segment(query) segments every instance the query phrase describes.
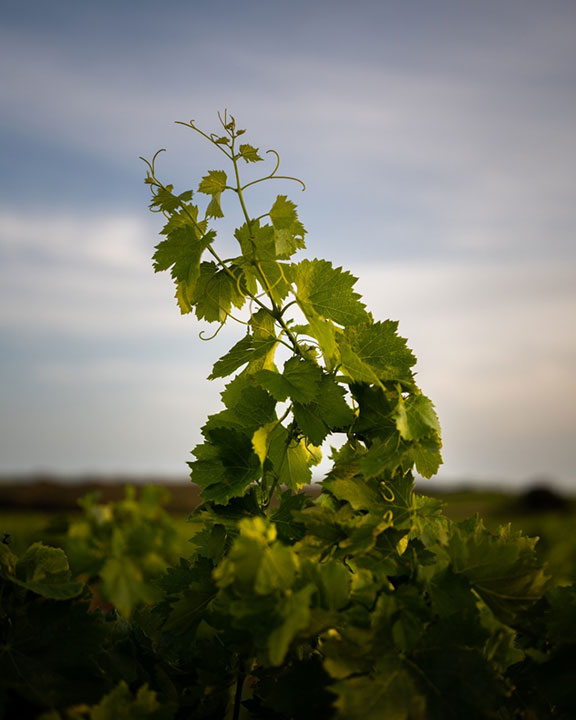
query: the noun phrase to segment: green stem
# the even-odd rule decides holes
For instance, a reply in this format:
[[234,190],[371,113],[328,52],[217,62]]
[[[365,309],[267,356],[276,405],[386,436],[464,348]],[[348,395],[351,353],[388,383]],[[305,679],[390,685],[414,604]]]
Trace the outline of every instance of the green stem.
[[[282,318],[282,311],[273,298],[270,286],[258,263],[254,263],[260,275],[263,285],[266,289],[269,298],[272,305],[272,311],[266,308],[282,328],[292,345],[292,349],[300,356],[305,357],[296,338]],[[252,222],[248,213],[243,194],[240,178],[238,164],[238,158],[234,153],[234,138],[231,146],[232,154],[232,158],[237,186],[236,190],[249,231],[252,232]]]
[[242,694],[243,688],[243,684],[245,679],[245,675],[243,672],[239,672],[237,678],[235,693],[233,713],[232,720],[239,720],[240,715]]
[[267,499],[265,506],[264,505],[262,509],[266,511],[268,510],[272,501],[273,497],[278,485],[278,477],[276,476],[273,480]]
[[188,123],[181,121],[175,121],[175,124],[179,124],[192,129],[207,139],[213,144],[221,150],[227,157],[231,159],[230,155],[225,149],[222,145],[214,141],[212,137],[205,133],[194,125],[193,126],[192,121]]

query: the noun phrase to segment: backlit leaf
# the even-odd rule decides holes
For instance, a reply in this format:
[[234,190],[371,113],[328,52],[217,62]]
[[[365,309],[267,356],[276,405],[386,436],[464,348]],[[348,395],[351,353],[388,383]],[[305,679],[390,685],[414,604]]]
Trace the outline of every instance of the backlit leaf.
[[204,319],[210,322],[224,322],[233,307],[240,308],[244,305],[246,298],[241,289],[241,284],[231,271],[220,269],[214,262],[202,262],[200,266],[200,272],[194,289],[193,302],[198,319]]
[[270,212],[270,216],[274,230],[276,253],[279,258],[288,258],[296,251],[305,247],[304,236],[306,232],[297,215],[295,204],[288,200],[286,196],[279,195],[276,200]]
[[330,262],[316,259],[311,261],[305,260],[292,267],[292,274],[293,280],[297,287],[297,299],[300,306],[308,318],[317,315],[330,319],[344,326],[355,325],[366,321],[367,317],[365,306],[360,300],[360,295],[352,290],[357,280],[354,276],[340,268],[334,268]]
[[242,158],[248,163],[258,162],[263,160],[258,153],[258,149],[248,144],[241,144],[239,147],[239,151]]
[[322,370],[314,363],[294,356],[286,362],[282,374],[268,370],[262,370],[256,373],[254,379],[265,388],[279,401],[284,401],[289,397],[293,400],[306,403],[314,400],[318,395],[322,379]]
[[252,363],[268,355],[274,348],[277,342],[276,338],[272,336],[256,337],[252,334],[248,334],[232,347],[230,351],[216,362],[209,379],[228,376],[247,363]]
[[381,381],[398,380],[404,380],[408,381],[412,379],[411,367],[415,364],[416,360],[411,351],[406,347],[406,340],[397,335],[397,322],[388,320],[383,322],[369,323],[346,328],[342,334],[338,335],[337,340],[341,356],[342,370],[354,381],[380,384]]

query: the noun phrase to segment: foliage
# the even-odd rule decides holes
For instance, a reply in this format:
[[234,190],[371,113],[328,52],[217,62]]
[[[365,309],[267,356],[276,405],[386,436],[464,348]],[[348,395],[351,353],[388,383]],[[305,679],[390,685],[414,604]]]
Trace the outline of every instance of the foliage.
[[177,562],[182,552],[182,544],[172,521],[162,507],[168,500],[168,493],[163,487],[143,486],[138,499],[134,487],[126,487],[124,500],[105,504],[98,503],[98,494],[89,494],[79,502],[84,512],[82,518],[73,521],[69,526],[65,546],[74,573],[90,585],[94,604],[103,606],[112,605],[125,617],[129,618],[134,608],[141,603],[153,603],[161,599],[161,593],[153,581],[164,572],[169,565]]
[[[315,718],[421,720],[575,717],[576,699],[569,677],[576,669],[576,594],[572,587],[553,588],[537,558],[534,541],[505,527],[491,534],[477,517],[453,524],[443,514],[440,502],[414,493],[414,471],[430,478],[441,464],[440,426],[432,403],[415,383],[415,358],[392,320],[376,321],[362,303],[352,275],[322,259],[291,260],[304,246],[305,230],[291,201],[279,194],[268,212],[255,217],[246,209],[247,190],[258,183],[280,179],[279,158],[270,174],[242,183],[240,169],[262,161],[259,149],[238,141],[245,132],[225,113],[221,133],[206,134],[193,123],[182,123],[208,139],[232,164],[231,182],[225,170],[210,170],[197,189],[209,198],[203,212],[190,189],[179,194],[157,178],[154,156],[146,180],[152,191],[151,208],[166,220],[153,258],[156,271],[171,271],[179,310],[220,327],[230,320],[243,324],[243,336],[213,367],[210,378],[230,378],[222,394],[223,410],[208,418],[190,464],[192,481],[201,487],[204,501],[194,515],[193,553],[146,582],[146,591],[124,593],[136,569],[160,568],[150,557],[171,544],[165,526],[148,527],[132,552],[134,524],[129,513],[115,513],[110,525],[93,520],[93,501],[86,502],[82,552],[71,549],[72,565],[100,578],[102,590],[119,611],[86,613],[63,560],[37,547],[21,560],[3,549],[3,583],[9,590],[1,610],[12,624],[34,612],[55,613],[64,605],[102,633],[99,667],[109,667],[83,699],[36,694],[35,704],[55,718],[156,717],[155,713],[212,720]],[[235,233],[239,254],[222,259],[210,221],[223,217],[223,196],[237,196],[243,222]],[[302,491],[329,440],[332,464],[316,501]],[[25,695],[25,668],[9,683],[8,708]]]

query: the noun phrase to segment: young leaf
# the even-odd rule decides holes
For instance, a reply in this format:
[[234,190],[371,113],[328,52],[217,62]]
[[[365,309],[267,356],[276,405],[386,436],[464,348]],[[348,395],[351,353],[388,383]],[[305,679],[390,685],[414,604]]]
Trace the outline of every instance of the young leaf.
[[211,200],[206,211],[206,216],[217,218],[224,216],[220,206],[220,198],[226,187],[227,181],[227,177],[225,172],[220,170],[210,170],[207,176],[203,177],[201,183],[199,184],[198,191],[211,196]]
[[295,204],[288,200],[286,196],[279,195],[276,200],[270,212],[270,216],[274,230],[276,253],[279,258],[288,258],[296,251],[305,247],[304,236],[307,233],[302,224],[298,219]]
[[360,295],[351,290],[358,279],[341,268],[334,268],[329,261],[315,259],[311,261],[305,260],[292,267],[292,278],[297,287],[296,297],[300,306],[307,317],[312,318],[318,315],[332,320],[344,326],[355,325],[364,322],[368,319],[364,304],[360,300]]
[[184,205],[192,199],[192,192],[191,190],[183,192],[179,195],[175,195],[172,193],[173,185],[168,185],[168,186],[157,188],[154,196],[150,204],[150,208],[153,209],[164,212],[171,213]]
[[240,156],[248,163],[252,163],[264,160],[258,154],[258,149],[248,144],[241,144],[239,148]]

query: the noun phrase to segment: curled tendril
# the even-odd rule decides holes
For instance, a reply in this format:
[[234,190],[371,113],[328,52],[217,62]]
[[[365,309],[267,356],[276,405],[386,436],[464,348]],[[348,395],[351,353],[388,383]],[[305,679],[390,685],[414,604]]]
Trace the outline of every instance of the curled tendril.
[[[230,159],[232,159],[231,153],[228,153],[226,149],[214,139],[215,133],[208,134],[200,129],[194,124],[194,120],[190,120],[189,122],[179,121],[175,121],[175,123],[183,126],[192,129],[204,137],[208,140],[214,145]],[[222,119],[219,112],[219,118],[222,123]]]
[[276,165],[273,171],[271,172],[269,177],[273,177],[279,168],[280,164],[280,156],[278,152],[272,149],[270,149],[266,151],[266,155],[271,153],[275,155],[276,159]]
[[141,156],[138,157],[148,166],[150,173],[150,177],[156,182],[155,171],[155,163],[158,156],[161,152],[166,152],[166,148],[160,148],[154,155],[151,161]]
[[383,521],[389,523],[393,523],[393,514],[392,510],[388,510],[383,516]]
[[215,332],[211,335],[206,337],[205,334],[206,330],[201,330],[198,335],[201,341],[207,342],[215,338],[219,333],[224,326],[225,322],[224,320],[219,326]]
[[242,271],[236,276],[234,272],[232,272],[232,273],[235,278],[236,282],[236,288],[239,295],[245,299],[248,295],[248,294],[244,292],[241,286],[242,276]]
[[240,319],[236,317],[229,312],[222,308],[222,309],[226,314],[227,317],[229,317],[236,322],[243,325],[248,326],[249,326],[250,323],[246,321]]
[[295,181],[301,185],[303,191],[306,190],[306,186],[304,182],[298,178],[291,176],[280,176],[276,175],[280,165],[280,154],[275,150],[271,149],[266,151],[266,154],[274,154],[276,158],[276,164],[274,168],[271,173],[266,176],[250,182],[243,186],[242,189],[243,190],[251,186],[264,181],[271,179],[283,179]]
[[386,482],[382,481],[380,484],[382,496],[387,502],[394,502],[395,498],[395,495],[391,488],[388,486]]

